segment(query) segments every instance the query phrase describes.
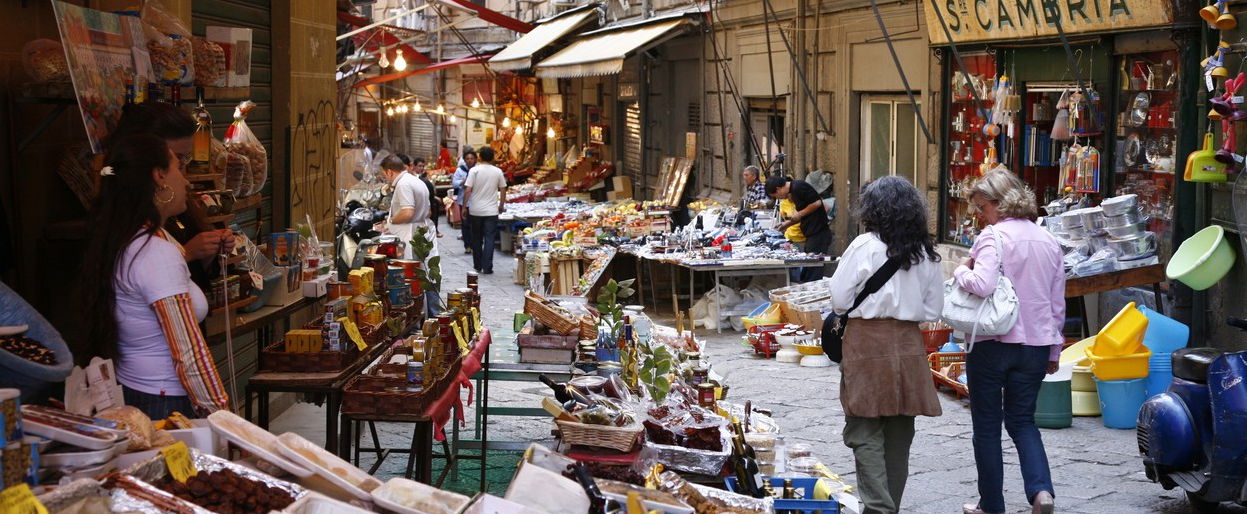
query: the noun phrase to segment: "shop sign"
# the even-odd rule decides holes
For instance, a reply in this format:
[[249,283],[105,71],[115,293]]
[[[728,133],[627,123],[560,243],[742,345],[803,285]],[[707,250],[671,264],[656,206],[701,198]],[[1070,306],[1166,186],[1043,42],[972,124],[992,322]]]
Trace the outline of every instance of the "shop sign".
[[934,9],[939,9],[955,43],[997,40],[1015,40],[1059,35],[1056,26],[1058,18],[1064,33],[1079,33],[1117,31],[1165,25],[1173,22],[1173,9],[1171,0],[934,0],[924,2],[930,40],[935,44],[949,43]]
[[618,98],[621,100],[635,100],[639,98],[639,87],[638,83],[632,82],[620,82],[618,86]]

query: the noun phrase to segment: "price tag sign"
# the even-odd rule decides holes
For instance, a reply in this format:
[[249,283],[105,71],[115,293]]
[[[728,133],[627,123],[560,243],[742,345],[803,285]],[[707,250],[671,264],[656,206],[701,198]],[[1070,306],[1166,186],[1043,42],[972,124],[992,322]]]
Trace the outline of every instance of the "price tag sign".
[[471,309],[473,324],[475,328],[475,332],[479,334],[482,329],[482,327],[479,310],[474,307]]
[[465,327],[461,326],[457,321],[451,323],[451,325],[457,344],[461,352],[466,352],[468,349],[465,333]]
[[48,511],[35,496],[29,486],[25,482],[0,491],[0,512],[15,514],[48,514]]
[[263,277],[259,274],[253,271],[249,273],[249,277],[254,288],[258,290],[263,290]]
[[184,442],[179,442],[163,449],[159,452],[163,455],[171,476],[178,481],[184,483],[191,477],[196,475],[198,471],[193,464],[188,447]]
[[356,345],[358,349],[362,351],[367,349],[367,344],[364,340],[357,326],[354,322],[347,320],[343,326],[349,337]]

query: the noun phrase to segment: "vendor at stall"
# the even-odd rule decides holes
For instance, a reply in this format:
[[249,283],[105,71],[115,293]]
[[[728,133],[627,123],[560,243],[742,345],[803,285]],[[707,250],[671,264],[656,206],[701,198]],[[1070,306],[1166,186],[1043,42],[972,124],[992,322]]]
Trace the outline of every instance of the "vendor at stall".
[[174,410],[194,417],[229,408],[229,400],[198,323],[206,317],[209,307],[202,289],[192,282],[183,247],[163,228],[169,219],[186,211],[190,186],[177,157],[163,139],[151,134],[118,135],[109,146],[104,168],[100,172],[100,191],[94,202],[84,267],[83,290],[79,297],[87,335],[86,345],[99,355],[116,359],[117,378],[123,387],[125,402],[155,419],[167,418]]
[[[778,225],[777,230],[784,231],[798,223],[805,238],[804,252],[812,254],[825,254],[829,252],[832,237],[826,207],[814,187],[802,180],[793,180],[786,177],[772,177],[765,182],[766,195],[777,200],[791,200],[797,210],[790,218]],[[823,278],[825,266],[820,265],[803,268],[799,278],[802,283]]]
[[[393,194],[390,205],[386,232],[399,237],[405,243],[403,259],[413,259],[413,249],[411,243],[418,227],[426,227],[430,232],[434,231],[429,222],[429,195],[426,187],[417,177],[407,172],[407,167],[398,156],[390,155],[380,163],[386,179],[393,189]],[[435,241],[430,236],[429,241]]]
[[757,166],[751,165],[743,169],[742,174],[744,182],[744,187],[742,203],[742,208],[746,209],[758,207],[764,208],[769,207],[771,201],[766,192],[764,182],[760,179],[761,174],[760,170]]

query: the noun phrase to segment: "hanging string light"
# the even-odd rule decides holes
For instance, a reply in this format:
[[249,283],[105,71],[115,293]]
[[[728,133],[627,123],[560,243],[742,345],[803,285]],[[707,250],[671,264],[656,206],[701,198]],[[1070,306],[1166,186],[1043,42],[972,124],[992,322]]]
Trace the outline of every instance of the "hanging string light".
[[414,106],[414,111],[418,112],[422,110],[422,107],[418,99],[415,103]]
[[473,109],[477,109],[480,107],[480,103],[478,99],[474,98],[471,103],[470,105]]
[[393,64],[395,70],[400,72],[405,70],[407,66],[407,62],[403,56],[402,50],[398,48],[397,52],[397,56]]
[[504,119],[502,122],[502,127],[506,128],[511,126],[511,119],[508,117],[504,117]]
[[384,68],[390,67],[391,64],[388,58],[387,53],[388,53],[386,48],[382,47],[380,52],[380,56],[377,63],[379,67]]
[[399,112],[405,114],[409,112],[409,108],[407,104],[400,104],[399,109],[398,107]]
[[457,116],[453,114],[451,114],[449,120],[451,124],[457,124]]
[[443,104],[439,103],[436,108],[436,113],[440,115],[444,115],[445,113],[444,107]]
[[549,128],[546,133],[547,138],[548,138],[552,139],[556,137],[556,133],[554,129],[553,128]]
[[514,131],[515,135],[522,135],[524,130],[522,125],[516,125],[516,126]]
[[395,107],[391,106],[386,108],[386,115],[391,117],[394,116],[395,112],[394,108]]

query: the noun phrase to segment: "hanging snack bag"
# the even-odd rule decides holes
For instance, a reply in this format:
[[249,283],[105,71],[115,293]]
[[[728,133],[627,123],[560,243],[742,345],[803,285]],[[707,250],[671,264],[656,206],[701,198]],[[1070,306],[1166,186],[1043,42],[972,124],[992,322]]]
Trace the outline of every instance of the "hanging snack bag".
[[[244,190],[237,190],[239,197],[250,196],[260,191],[266,182],[268,170],[267,153],[263,145],[247,125],[245,120],[246,116],[255,106],[249,99],[240,103],[234,112],[234,121],[226,131],[225,144],[227,150],[244,158],[248,161],[249,169],[248,177],[245,181],[248,188]],[[227,182],[229,176],[227,170]]]
[[147,2],[140,13],[154,74],[157,80],[164,84],[177,84],[188,86],[194,84],[195,76],[194,52],[191,40],[191,34],[178,18],[165,11],[157,2]]
[[226,74],[226,60],[224,51],[221,46],[202,37],[192,37],[191,41],[193,49],[195,78],[195,85],[200,86],[212,86]]

